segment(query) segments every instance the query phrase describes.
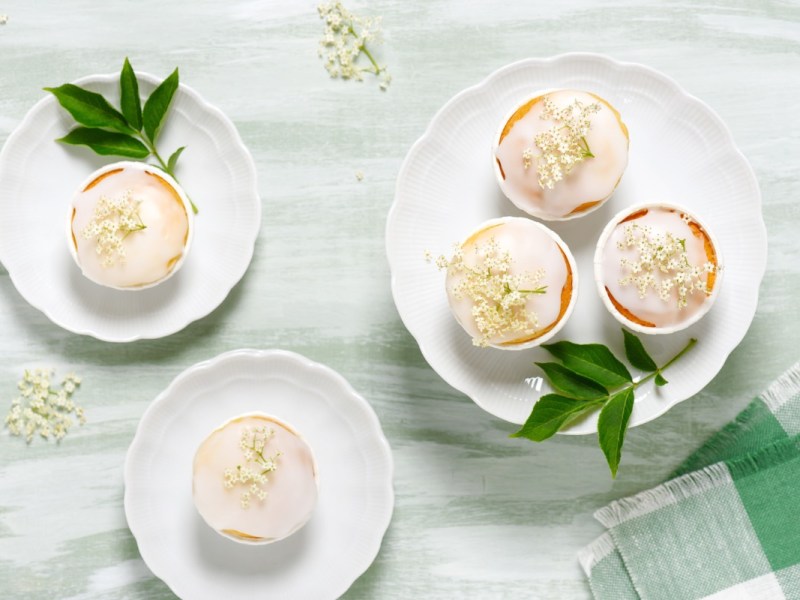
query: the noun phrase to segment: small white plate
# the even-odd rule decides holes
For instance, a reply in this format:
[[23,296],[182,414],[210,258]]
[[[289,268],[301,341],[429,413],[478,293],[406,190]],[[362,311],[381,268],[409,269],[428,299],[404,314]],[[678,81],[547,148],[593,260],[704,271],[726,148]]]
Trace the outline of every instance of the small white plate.
[[[126,458],[124,507],[128,522],[146,565],[180,597],[209,599],[259,597],[324,600],[341,596],[375,559],[393,511],[393,463],[390,449],[373,409],[337,372],[299,355],[281,350],[236,350],[191,367],[176,378],[144,413]],[[317,507],[309,522],[290,538],[265,546],[245,546],[221,537],[202,520],[192,502],[192,462],[197,447],[212,430],[235,415],[256,411],[272,414],[293,424],[312,447],[318,463],[320,493]]]
[[[182,84],[176,93],[157,145],[163,154],[169,154],[180,146],[186,146],[175,171],[183,187],[198,207],[193,247],[180,272],[164,283],[149,289],[133,292],[105,288],[86,279],[71,259],[64,233],[64,214],[77,187],[92,171],[121,158],[97,156],[89,149],[54,142],[77,125],[49,94],[36,104],[8,139],[0,155],[0,257],[20,295],[58,325],[70,331],[114,342],[127,342],[144,338],[157,338],[173,334],[218,307],[245,272],[251,260],[262,217],[253,160],[231,121],[218,109],[206,103],[196,92]],[[88,76],[74,83],[103,94],[118,106],[118,74]],[[137,73],[142,94],[147,96],[161,80],[145,73]]]
[[[739,344],[753,319],[766,263],[766,232],[762,217],[760,192],[752,169],[734,143],[728,128],[706,104],[684,92],[676,82],[645,66],[619,62],[597,54],[567,54],[548,59],[528,59],[503,67],[478,85],[460,92],[437,113],[426,131],[409,152],[398,177],[394,203],[388,217],[386,239],[394,299],[403,322],[416,339],[427,361],[441,377],[493,415],[514,423],[525,422],[538,396],[552,391],[533,362],[553,360],[543,348],[514,352],[474,347],[449,312],[442,273],[423,259],[424,251],[448,255],[453,244],[484,220],[510,215],[525,216],[501,192],[494,176],[491,149],[499,122],[512,108],[542,89],[569,88],[595,91],[618,109],[630,132],[630,163],[615,194],[601,208],[578,220],[546,223],[562,237],[575,255],[581,282],[573,316],[555,338],[581,343],[600,342],[624,358],[620,326],[604,307],[593,284],[593,257],[596,243],[606,223],[622,208],[642,201],[685,204],[712,229],[721,246],[726,272],[718,299],[709,314],[685,331],[665,336],[642,336],[645,347],[661,365],[695,336],[699,341],[694,350],[664,373],[670,384],[658,389],[651,382],[639,388],[630,422],[632,427],[654,419],[679,402],[699,392],[718,373],[730,352]],[[575,424],[564,433],[586,434],[596,431],[597,414]]]

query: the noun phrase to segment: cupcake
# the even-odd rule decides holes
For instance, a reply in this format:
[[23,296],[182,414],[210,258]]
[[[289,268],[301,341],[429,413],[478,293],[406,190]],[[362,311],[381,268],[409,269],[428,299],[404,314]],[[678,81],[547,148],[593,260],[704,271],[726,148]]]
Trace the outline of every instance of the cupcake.
[[231,419],[215,430],[201,443],[194,457],[192,487],[194,504],[205,522],[218,533],[233,540],[248,544],[267,544],[283,539],[300,529],[310,519],[317,500],[317,467],[310,447],[295,429],[275,417],[259,413],[249,413]]
[[136,162],[120,162],[105,166],[91,174],[74,195],[69,208],[67,230],[70,252],[84,275],[97,284],[121,290],[141,290],[161,283],[177,272],[185,258],[191,245],[193,217],[188,198],[174,179],[156,167]]
[[472,338],[475,345],[483,347],[489,346],[500,349],[518,350],[538,345],[549,339],[564,325],[574,306],[577,295],[577,270],[573,256],[559,236],[545,226],[526,218],[506,217],[485,222],[457,247],[452,258],[439,257],[436,264],[446,271],[446,290],[451,311],[460,325]]
[[719,246],[708,228],[694,215],[684,208],[676,205],[659,203],[638,205],[624,210],[614,217],[604,230],[598,242],[594,260],[595,276],[599,293],[608,310],[623,324],[638,332],[654,334],[670,333],[683,329],[696,322],[710,309],[719,291],[721,280],[721,258]]
[[493,160],[497,179],[504,194],[520,209],[533,216],[547,220],[565,220],[584,215],[597,208],[610,197],[618,184],[627,165],[629,140],[628,131],[618,111],[604,99],[593,93],[575,90],[555,90],[535,96],[518,107],[502,123],[494,145]]

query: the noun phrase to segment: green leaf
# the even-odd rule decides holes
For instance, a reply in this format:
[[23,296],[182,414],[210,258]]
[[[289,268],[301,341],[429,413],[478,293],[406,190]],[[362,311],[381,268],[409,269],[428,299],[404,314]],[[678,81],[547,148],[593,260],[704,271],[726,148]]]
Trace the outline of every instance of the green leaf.
[[509,437],[523,437],[537,442],[545,440],[553,435],[569,420],[599,405],[601,401],[583,401],[565,397],[557,394],[548,394],[541,397],[535,404],[529,417],[520,430]]
[[567,368],[599,384],[610,391],[619,386],[632,382],[632,378],[626,367],[620,362],[606,346],[599,344],[577,344],[566,341],[562,341],[552,344],[543,344],[542,347],[561,360]]
[[662,373],[657,373],[655,377],[655,384],[658,386],[663,386],[668,384],[668,381],[660,374]]
[[658,368],[655,362],[647,352],[639,338],[623,328],[625,352],[628,360],[635,368],[648,372],[656,371]]
[[72,84],[65,84],[56,88],[43,88],[54,95],[63,108],[67,110],[78,123],[90,127],[109,128],[124,133],[134,133],[122,115],[110,105],[102,95],[89,91]]
[[180,156],[185,149],[185,146],[179,148],[169,157],[167,165],[167,170],[170,174],[174,174],[174,170],[177,164],[177,162]]
[[137,131],[141,131],[142,127],[142,111],[137,78],[128,59],[126,57],[120,76],[120,102],[122,113],[129,124]]
[[140,159],[147,157],[151,152],[138,140],[128,135],[104,130],[84,127],[78,127],[62,138],[57,141],[73,145],[86,145],[100,155],[112,155]]
[[583,400],[591,400],[607,396],[608,392],[600,385],[591,380],[584,377],[557,363],[537,363],[536,364],[542,369],[549,380],[554,389],[561,394],[568,397]]
[[151,142],[155,144],[158,134],[163,123],[164,118],[169,108],[176,90],[179,84],[179,75],[177,67],[151,94],[145,104],[143,111],[143,121],[145,133]]
[[621,453],[628,422],[634,405],[634,392],[632,387],[628,387],[610,397],[601,411],[598,420],[598,433],[599,443],[605,455],[612,474],[615,479],[621,457]]

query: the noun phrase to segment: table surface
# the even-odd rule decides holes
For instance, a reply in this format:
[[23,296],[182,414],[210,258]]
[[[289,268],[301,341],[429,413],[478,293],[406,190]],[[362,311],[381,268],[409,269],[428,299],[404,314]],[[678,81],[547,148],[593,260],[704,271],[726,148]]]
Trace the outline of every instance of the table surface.
[[[6,597],[169,598],[173,594],[143,564],[123,513],[122,462],[142,412],[182,369],[235,347],[286,348],[327,364],[341,372],[373,404],[392,446],[396,464],[396,511],[377,560],[346,594],[346,598],[584,598],[589,596],[575,553],[602,531],[591,513],[611,500],[654,485],[798,357],[800,270],[798,259],[800,123],[796,111],[800,85],[800,7],[796,2],[741,0],[727,2],[567,0],[561,2],[409,0],[351,4],[357,12],[383,15],[387,42],[380,51],[395,80],[385,94],[372,83],[330,81],[315,53],[322,28],[313,3],[296,0],[216,2],[205,0],[114,2],[9,0],[0,3],[10,22],[0,29],[0,142],[5,139],[49,85],[117,69],[127,54],[138,69],[164,74],[179,64],[182,79],[233,119],[257,164],[264,211],[261,233],[250,270],[224,303],[208,317],[165,339],[116,346],[60,330],[18,296],[5,270],[0,268],[0,393],[9,402],[22,369],[36,365],[75,370],[85,378],[79,394],[90,423],[70,433],[60,446],[0,435],[0,586]],[[384,248],[384,226],[401,160],[435,113],[454,94],[511,61],[572,51],[594,51],[661,69],[720,114],[757,173],[763,195],[770,254],[759,308],[748,334],[717,377],[700,394],[628,434],[620,477],[612,483],[594,437],[560,437],[540,446],[506,438],[513,427],[491,417],[442,381],[426,364],[393,307]]]

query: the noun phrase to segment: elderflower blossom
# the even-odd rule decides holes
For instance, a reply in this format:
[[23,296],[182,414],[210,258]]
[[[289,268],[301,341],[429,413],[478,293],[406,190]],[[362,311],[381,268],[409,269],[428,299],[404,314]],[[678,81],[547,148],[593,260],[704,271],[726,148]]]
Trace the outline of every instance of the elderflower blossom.
[[617,247],[621,250],[634,248],[638,251],[637,261],[622,257],[619,261],[622,267],[629,273],[618,282],[623,286],[632,285],[637,289],[640,298],[644,298],[651,289],[656,292],[662,301],[669,301],[675,289],[677,293],[678,308],[683,310],[688,304],[688,296],[696,292],[708,295],[712,292],[707,285],[707,276],[717,271],[718,267],[709,260],[701,266],[691,265],[686,250],[686,240],[677,238],[670,232],[655,234],[650,226],[631,223],[624,228],[624,239],[618,242]]
[[[319,42],[318,55],[324,62],[325,67],[331,77],[363,81],[363,73],[370,73],[380,78],[380,89],[386,91],[391,81],[391,77],[388,73],[386,65],[380,66],[367,47],[367,43],[382,44],[381,17],[360,17],[350,12],[339,2],[318,4],[317,10],[321,19],[325,21],[325,28],[323,36]],[[367,59],[368,64],[360,60],[362,54]]]
[[[544,268],[533,273],[511,274],[513,260],[509,252],[500,248],[493,237],[488,243],[474,246],[475,258],[474,264],[465,260],[463,248],[459,245],[455,246],[452,258],[440,256],[435,260],[436,267],[458,277],[457,282],[452,291],[455,298],[467,298],[472,301],[472,315],[481,336],[473,338],[473,344],[480,347],[487,347],[493,339],[511,334],[532,335],[538,327],[538,316],[526,309],[528,295],[546,293],[546,286],[538,287],[544,275]],[[427,250],[424,257],[430,263],[433,257]]]
[[52,437],[59,441],[67,434],[74,422],[70,415],[74,414],[79,424],[83,425],[86,421],[83,408],[74,403],[72,396],[82,381],[79,377],[71,373],[66,376],[61,384],[61,389],[56,389],[51,386],[52,371],[45,369],[25,370],[22,378],[17,385],[20,395],[11,401],[11,407],[5,419],[5,424],[12,436],[24,436],[29,444],[37,433],[43,438],[48,439]]
[[8,21],[9,20],[8,16],[4,14],[0,14],[0,25],[5,25]]
[[139,209],[141,202],[133,199],[131,190],[127,190],[121,197],[114,199],[102,195],[95,207],[93,218],[81,232],[83,238],[89,240],[96,239],[96,253],[101,256],[103,267],[112,267],[118,259],[124,263],[126,256],[123,241],[130,233],[146,229],[139,214]]
[[[535,136],[534,143],[542,152],[537,157],[538,182],[542,188],[552,189],[556,183],[569,174],[574,167],[587,158],[594,157],[589,148],[586,137],[591,127],[590,117],[601,109],[598,103],[585,104],[577,99],[563,108],[558,109],[548,95],[543,100],[544,108],[540,119],[548,119],[556,122],[551,128]],[[522,152],[523,165],[526,170],[531,167],[534,156],[533,148],[527,147]]]
[[265,447],[274,434],[274,430],[263,427],[253,428],[245,427],[242,432],[239,445],[244,457],[243,463],[239,464],[234,468],[226,468],[223,474],[223,484],[226,489],[232,489],[237,486],[242,486],[248,488],[240,494],[240,504],[243,509],[249,508],[251,497],[263,501],[268,493],[262,488],[268,481],[266,475],[277,469],[277,460],[281,455],[280,450],[268,458],[264,454]]

